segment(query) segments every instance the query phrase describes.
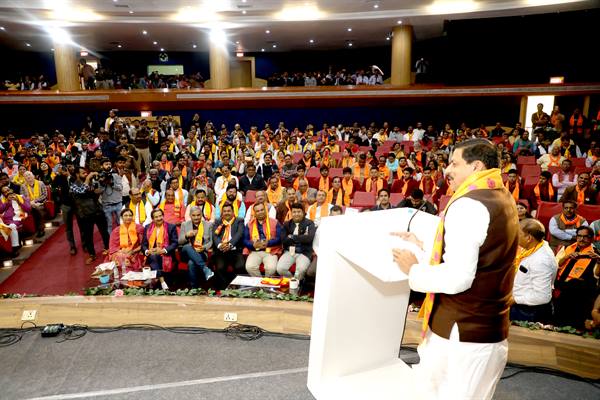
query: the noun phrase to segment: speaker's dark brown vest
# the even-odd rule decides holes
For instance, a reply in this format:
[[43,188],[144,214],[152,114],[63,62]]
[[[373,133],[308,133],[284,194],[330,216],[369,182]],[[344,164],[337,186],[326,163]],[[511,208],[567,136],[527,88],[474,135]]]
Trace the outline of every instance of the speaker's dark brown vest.
[[479,250],[479,257],[474,281],[468,290],[454,295],[437,294],[431,316],[430,325],[433,332],[440,336],[448,339],[453,325],[457,323],[461,342],[494,343],[507,339],[509,326],[509,311],[515,272],[513,264],[517,252],[519,224],[514,200],[507,190],[474,190],[464,196],[482,203],[489,211],[490,221],[486,238]]

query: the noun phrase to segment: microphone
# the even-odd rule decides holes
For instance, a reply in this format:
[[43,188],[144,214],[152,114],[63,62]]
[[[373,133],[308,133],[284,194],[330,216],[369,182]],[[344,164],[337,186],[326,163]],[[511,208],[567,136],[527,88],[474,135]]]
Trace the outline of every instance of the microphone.
[[416,211],[411,217],[409,220],[407,228],[407,232],[408,232],[412,231],[410,229],[412,221],[417,214],[426,206],[426,201],[423,202],[423,203]]

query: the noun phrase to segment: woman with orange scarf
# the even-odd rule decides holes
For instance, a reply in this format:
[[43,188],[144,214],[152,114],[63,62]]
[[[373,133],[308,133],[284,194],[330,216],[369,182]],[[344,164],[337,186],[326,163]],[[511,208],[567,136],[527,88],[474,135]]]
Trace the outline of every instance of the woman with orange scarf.
[[120,212],[122,223],[114,229],[110,235],[109,250],[106,261],[114,261],[119,266],[123,267],[127,270],[140,271],[142,266],[143,258],[140,252],[141,248],[142,237],[144,229],[141,225],[135,223],[133,213],[129,208],[125,208]]

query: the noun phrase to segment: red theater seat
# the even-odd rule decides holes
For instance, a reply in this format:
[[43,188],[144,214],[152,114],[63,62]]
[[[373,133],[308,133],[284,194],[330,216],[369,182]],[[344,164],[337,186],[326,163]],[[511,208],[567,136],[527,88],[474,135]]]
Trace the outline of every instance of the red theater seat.
[[599,219],[600,219],[600,205],[593,205],[583,204],[578,207],[577,213],[584,217],[587,221],[589,225],[590,224],[595,221]]
[[354,195],[351,205],[354,207],[363,209],[368,208],[375,206],[376,198],[374,194],[370,192],[363,192],[357,191]]
[[517,159],[517,165],[536,165],[536,160],[535,156],[519,156]]
[[522,168],[521,173],[520,173],[523,178],[532,176],[536,177],[536,178],[540,176],[541,172],[541,167],[538,165],[523,165]]
[[318,185],[320,174],[319,168],[315,167],[311,167],[306,173],[306,177],[308,181],[310,187],[314,188],[318,188]]
[[547,233],[548,231],[549,221],[553,216],[558,214],[562,212],[562,203],[546,202],[538,202],[538,206],[536,218],[545,226]]
[[293,153],[292,156],[293,162],[294,164],[298,164],[303,157],[304,154],[301,152],[299,153]]
[[252,190],[248,190],[244,199],[244,202],[247,210],[256,200],[256,191]]
[[331,168],[329,172],[329,175],[331,178],[336,177],[343,177],[343,168]]
[[391,193],[390,196],[390,203],[394,206],[398,205],[404,198],[404,195],[401,193]]
[[572,165],[574,168],[581,167],[586,167],[585,162],[586,158],[571,158]]

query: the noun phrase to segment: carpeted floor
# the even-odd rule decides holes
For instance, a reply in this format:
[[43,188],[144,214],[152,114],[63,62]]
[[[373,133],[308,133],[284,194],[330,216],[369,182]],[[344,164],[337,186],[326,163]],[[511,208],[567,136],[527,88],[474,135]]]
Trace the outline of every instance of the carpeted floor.
[[[121,332],[98,334],[89,333],[81,339],[57,343],[57,338],[41,338],[38,333],[29,333],[15,345],[0,349],[0,396],[3,400],[26,399],[50,400],[55,399],[137,399],[167,400],[180,399],[315,400],[306,387],[309,341],[284,338],[266,337],[251,342],[228,338],[218,333],[187,335],[153,331]],[[590,384],[544,374],[525,373],[500,381],[493,400],[519,400],[560,399],[597,400],[600,396],[600,390]],[[403,351],[402,357],[407,363],[416,359],[416,353]],[[507,368],[504,375],[509,375],[513,370]],[[449,393],[447,399],[454,399]]]
[[75,236],[78,247],[78,253],[74,256],[69,254],[70,247],[65,234],[65,226],[63,225],[49,238],[3,282],[0,285],[0,293],[10,293],[48,295],[62,295],[73,292],[81,293],[83,288],[98,284],[90,279],[90,275],[96,265],[102,262],[102,242],[99,234],[95,228],[95,241],[98,258],[94,264],[86,266],[84,262],[86,255],[81,248],[78,229],[75,224]]

